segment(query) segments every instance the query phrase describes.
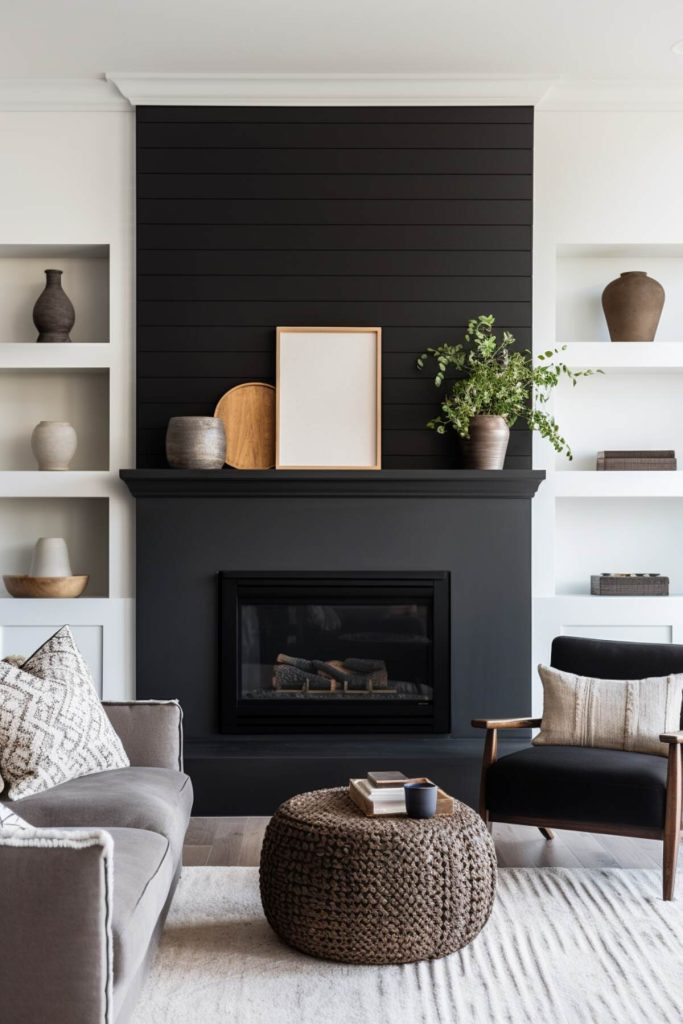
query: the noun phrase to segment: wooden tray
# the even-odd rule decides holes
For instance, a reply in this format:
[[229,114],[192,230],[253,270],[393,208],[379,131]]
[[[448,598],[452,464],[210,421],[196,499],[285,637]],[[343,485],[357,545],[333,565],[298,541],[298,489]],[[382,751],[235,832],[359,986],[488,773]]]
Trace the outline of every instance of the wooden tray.
[[[406,811],[384,810],[378,810],[374,808],[372,803],[357,783],[368,782],[364,779],[349,779],[349,797],[367,817],[383,817],[387,816],[400,817],[406,817]],[[436,815],[453,815],[455,807],[455,799],[439,787],[437,791],[437,804]],[[409,782],[432,782],[427,777],[418,777],[407,780]]]
[[241,384],[227,391],[220,399],[214,412],[215,417],[222,419],[226,434],[226,464],[239,469],[269,469],[275,466],[275,388],[268,384],[255,382]]

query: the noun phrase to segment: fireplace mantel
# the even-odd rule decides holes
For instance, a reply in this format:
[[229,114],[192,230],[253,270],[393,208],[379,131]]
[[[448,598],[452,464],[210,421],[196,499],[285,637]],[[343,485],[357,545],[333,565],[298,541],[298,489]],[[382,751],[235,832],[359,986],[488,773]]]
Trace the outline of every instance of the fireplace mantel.
[[315,497],[348,498],[474,498],[531,499],[546,476],[543,470],[504,470],[500,471],[448,470],[318,471],[191,470],[149,469],[127,470],[120,470],[120,476],[135,497],[156,498],[172,497],[273,498]]

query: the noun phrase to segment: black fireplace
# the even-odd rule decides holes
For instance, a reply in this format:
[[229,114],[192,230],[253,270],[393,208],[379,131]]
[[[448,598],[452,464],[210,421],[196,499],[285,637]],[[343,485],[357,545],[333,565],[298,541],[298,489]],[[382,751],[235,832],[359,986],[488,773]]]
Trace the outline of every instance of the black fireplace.
[[446,733],[450,720],[450,578],[448,572],[224,572],[220,574],[221,686],[222,732],[389,732]]

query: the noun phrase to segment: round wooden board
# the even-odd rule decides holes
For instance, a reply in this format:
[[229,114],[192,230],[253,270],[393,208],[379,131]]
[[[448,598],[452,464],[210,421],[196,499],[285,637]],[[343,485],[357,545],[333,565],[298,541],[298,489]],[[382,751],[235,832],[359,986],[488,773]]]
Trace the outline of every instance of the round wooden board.
[[213,416],[223,420],[226,434],[226,464],[239,469],[269,469],[275,466],[275,388],[268,384],[255,382],[241,384],[227,391],[218,402]]

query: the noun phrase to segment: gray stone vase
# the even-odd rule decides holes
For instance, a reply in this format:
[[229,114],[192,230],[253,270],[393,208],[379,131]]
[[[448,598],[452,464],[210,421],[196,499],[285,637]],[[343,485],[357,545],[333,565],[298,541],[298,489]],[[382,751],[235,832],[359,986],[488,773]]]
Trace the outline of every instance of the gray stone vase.
[[465,468],[481,470],[503,470],[510,434],[509,428],[505,420],[502,416],[480,414],[475,416],[470,420],[469,429],[470,435],[468,439],[461,439],[464,458]]
[[214,417],[194,416],[186,417],[174,417],[169,420],[166,436],[166,456],[170,466],[177,469],[221,469],[225,463],[226,451],[226,438],[223,420]]
[[61,283],[62,270],[48,268],[45,272],[46,278],[46,286],[33,307],[33,322],[39,332],[37,343],[71,343],[69,333],[75,322],[75,313],[73,305],[63,289]]

